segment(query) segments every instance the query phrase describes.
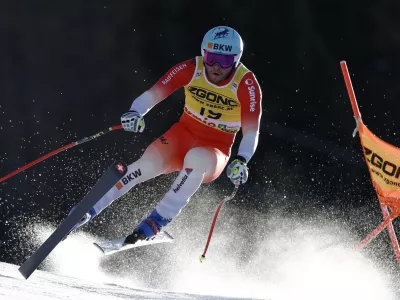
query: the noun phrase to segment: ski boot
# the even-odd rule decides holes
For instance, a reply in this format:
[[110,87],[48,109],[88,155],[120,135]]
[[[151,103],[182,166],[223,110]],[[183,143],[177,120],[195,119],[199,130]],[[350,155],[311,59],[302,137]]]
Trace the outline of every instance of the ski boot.
[[138,230],[139,229],[135,229],[133,232],[133,233],[126,237],[124,244],[135,244],[137,241],[141,240],[145,240],[146,238],[143,232]]
[[173,219],[167,219],[158,214],[155,208],[148,217],[141,222],[133,232],[132,234],[127,237],[124,243],[135,244],[139,240],[148,239],[160,232],[162,227],[166,226]]

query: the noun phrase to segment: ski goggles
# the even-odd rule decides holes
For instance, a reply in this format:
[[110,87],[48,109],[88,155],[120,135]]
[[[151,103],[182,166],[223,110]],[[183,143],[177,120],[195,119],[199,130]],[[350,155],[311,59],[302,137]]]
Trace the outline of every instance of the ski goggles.
[[219,64],[222,68],[228,68],[233,66],[234,65],[234,61],[235,55],[231,55],[212,53],[213,52],[204,51],[204,63],[209,66],[211,67],[215,65],[215,64]]

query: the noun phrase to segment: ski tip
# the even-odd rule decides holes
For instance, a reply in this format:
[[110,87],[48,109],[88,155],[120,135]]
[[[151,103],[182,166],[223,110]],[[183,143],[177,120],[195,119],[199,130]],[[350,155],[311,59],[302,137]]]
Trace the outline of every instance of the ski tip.
[[102,247],[96,243],[94,241],[93,245],[103,254],[105,254],[105,253]]

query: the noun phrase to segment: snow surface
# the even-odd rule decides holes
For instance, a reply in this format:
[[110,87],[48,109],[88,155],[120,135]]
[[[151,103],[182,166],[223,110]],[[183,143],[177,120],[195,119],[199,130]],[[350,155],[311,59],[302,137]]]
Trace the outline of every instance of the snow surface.
[[[271,230],[266,238],[243,244],[238,235],[232,242],[228,235],[216,232],[205,263],[200,263],[198,258],[204,245],[204,238],[197,244],[188,233],[175,237],[174,243],[159,244],[121,252],[114,255],[104,256],[91,244],[99,238],[82,232],[72,235],[58,245],[41,266],[26,281],[18,271],[18,266],[0,262],[0,299],[33,299],[37,300],[60,299],[88,300],[117,299],[223,299],[320,300],[352,300],[356,299],[369,300],[395,300],[399,290],[395,291],[397,283],[378,266],[360,253],[336,241],[345,239],[339,228],[312,224],[302,224],[287,220],[284,227],[280,226],[282,219],[274,220],[270,217],[268,226]],[[36,239],[35,249],[54,231],[54,227],[36,223],[30,230],[30,236]],[[229,220],[224,224],[229,227]]]
[[98,300],[107,300],[128,299],[132,300],[139,299],[198,299],[202,300],[223,299],[233,299],[235,298],[218,297],[194,295],[155,290],[144,290],[138,289],[125,285],[108,282],[103,283],[64,276],[45,271],[37,271],[26,281],[18,271],[18,266],[6,263],[0,263],[0,299],[5,300],[51,300],[60,299],[89,300],[93,299]]

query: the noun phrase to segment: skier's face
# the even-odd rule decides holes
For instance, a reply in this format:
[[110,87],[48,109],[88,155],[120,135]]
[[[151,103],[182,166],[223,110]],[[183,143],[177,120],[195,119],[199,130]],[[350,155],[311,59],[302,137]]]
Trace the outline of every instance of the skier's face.
[[233,67],[233,66],[227,68],[223,68],[217,63],[212,66],[207,66],[209,65],[205,64],[206,72],[207,72],[207,76],[210,82],[214,84],[218,84],[225,80],[229,75]]

